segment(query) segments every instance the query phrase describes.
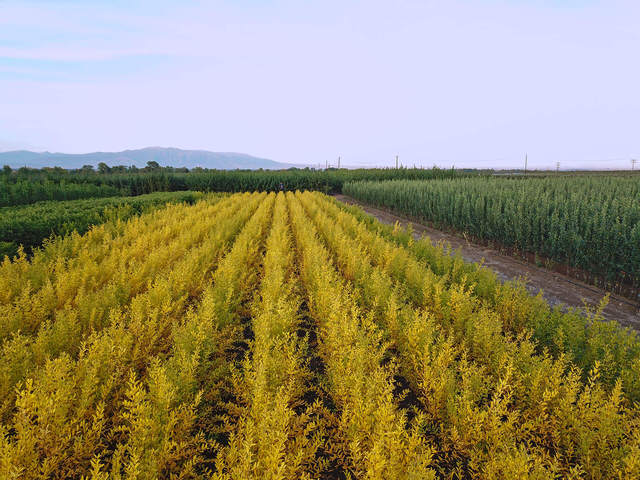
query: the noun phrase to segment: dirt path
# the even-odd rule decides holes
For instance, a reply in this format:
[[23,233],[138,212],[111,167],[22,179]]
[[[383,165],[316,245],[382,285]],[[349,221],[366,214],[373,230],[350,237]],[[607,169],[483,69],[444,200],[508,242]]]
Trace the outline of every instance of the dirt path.
[[[478,262],[484,259],[484,265],[492,269],[504,281],[526,276],[528,289],[535,294],[542,290],[544,298],[552,305],[563,304],[573,307],[583,307],[585,301],[588,305],[597,305],[605,294],[603,290],[555,272],[550,271],[502,254],[490,248],[471,243],[461,237],[428,227],[411,221],[407,218],[388,211],[363,204],[347,196],[338,194],[334,197],[345,203],[357,205],[383,223],[390,224],[397,222],[404,226],[411,222],[416,238],[424,234],[430,237],[433,242],[444,240],[461,253],[462,257],[467,261]],[[605,318],[618,321],[621,325],[640,330],[640,305],[624,298],[611,294],[609,303],[603,312]]]

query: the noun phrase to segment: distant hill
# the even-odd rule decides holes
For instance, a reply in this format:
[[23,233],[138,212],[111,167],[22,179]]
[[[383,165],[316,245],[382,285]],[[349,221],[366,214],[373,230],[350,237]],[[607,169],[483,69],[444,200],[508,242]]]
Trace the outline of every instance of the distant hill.
[[120,152],[98,152],[82,154],[70,154],[45,152],[41,153],[22,150],[6,152],[0,152],[0,166],[7,165],[15,169],[25,166],[33,168],[52,167],[57,166],[69,169],[76,169],[86,165],[97,166],[101,161],[110,166],[119,165],[145,167],[148,161],[155,161],[162,166],[183,167],[191,168],[198,167],[213,169],[285,169],[295,166],[289,164],[281,163],[271,160],[240,153],[214,152],[199,150],[184,150],[173,148],[150,147],[136,150],[127,150]]

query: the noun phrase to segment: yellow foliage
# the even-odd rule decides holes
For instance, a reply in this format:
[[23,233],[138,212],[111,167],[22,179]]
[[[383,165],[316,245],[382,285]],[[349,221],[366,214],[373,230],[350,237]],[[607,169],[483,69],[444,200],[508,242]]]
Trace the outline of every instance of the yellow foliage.
[[336,476],[363,479],[640,478],[640,414],[634,395],[640,391],[640,367],[635,340],[593,314],[588,329],[579,313],[550,310],[541,297],[531,297],[521,283],[500,284],[488,269],[464,262],[444,245],[434,246],[397,226],[388,229],[318,193],[249,193],[206,199],[192,206],[175,205],[122,222],[118,220],[54,241],[28,259],[24,254],[0,265],[0,479],[80,478],[97,480],[207,478],[228,479],[307,479]]

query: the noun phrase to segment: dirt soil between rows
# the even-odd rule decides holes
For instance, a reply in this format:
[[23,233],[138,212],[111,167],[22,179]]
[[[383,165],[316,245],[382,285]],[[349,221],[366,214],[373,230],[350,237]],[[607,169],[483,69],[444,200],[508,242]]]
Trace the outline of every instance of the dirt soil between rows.
[[[383,223],[394,225],[397,221],[402,227],[411,224],[416,238],[426,235],[435,243],[442,241],[448,242],[454,250],[458,251],[466,261],[477,262],[483,261],[484,265],[494,271],[502,281],[513,280],[519,278],[525,279],[529,291],[535,295],[542,290],[543,297],[552,305],[560,305],[582,308],[586,305],[597,305],[605,295],[605,291],[572,278],[522,261],[513,257],[502,254],[491,248],[472,243],[460,236],[435,229],[413,221],[408,218],[380,208],[369,206],[342,194],[336,194],[335,198],[347,204],[356,205]],[[603,312],[604,317],[610,320],[615,320],[624,326],[640,331],[640,304],[619,296],[611,294],[609,302]]]

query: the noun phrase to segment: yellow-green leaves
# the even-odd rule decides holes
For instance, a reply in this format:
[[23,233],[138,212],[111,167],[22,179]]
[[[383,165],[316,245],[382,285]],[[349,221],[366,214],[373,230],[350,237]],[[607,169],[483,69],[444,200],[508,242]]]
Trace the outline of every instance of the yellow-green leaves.
[[13,275],[13,283],[0,276],[0,478],[83,478],[96,480],[153,479],[303,479],[341,477],[363,479],[500,478],[637,478],[640,470],[640,417],[637,404],[630,401],[630,389],[640,389],[626,336],[596,320],[590,334],[582,336],[574,313],[551,312],[541,298],[529,297],[521,285],[499,285],[490,274],[421,241],[411,243],[399,229],[388,231],[316,193],[236,194],[220,201],[176,206],[59,240],[31,259],[24,257],[0,265],[0,273]]

